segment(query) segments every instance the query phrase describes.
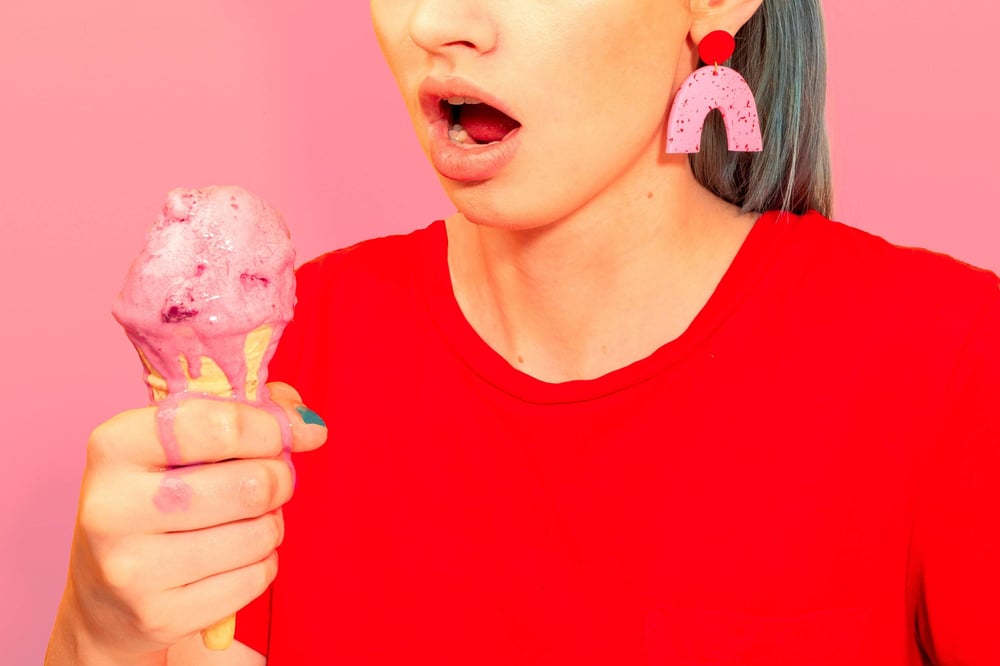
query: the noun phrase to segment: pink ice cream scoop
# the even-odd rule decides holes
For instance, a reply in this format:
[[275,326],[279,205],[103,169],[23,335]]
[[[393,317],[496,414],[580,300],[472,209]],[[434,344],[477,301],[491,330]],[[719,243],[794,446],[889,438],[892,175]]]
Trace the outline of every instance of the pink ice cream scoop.
[[[158,403],[157,419],[167,462],[173,468],[184,465],[173,433],[172,420],[180,397],[198,395],[252,402],[275,413],[282,425],[286,453],[290,445],[290,429],[280,407],[269,401],[266,389],[267,369],[285,325],[291,320],[295,301],[294,253],[287,228],[279,213],[254,194],[235,186],[215,186],[198,189],[172,190],[146,239],[146,245],[130,267],[123,287],[114,304],[113,313],[140,354],[151,398]],[[169,470],[153,503],[162,511],[184,510],[191,492],[178,470]],[[233,640],[235,617],[229,617],[202,632],[204,644],[211,649],[226,649]]]
[[[147,378],[154,399],[185,392],[211,393],[256,401],[258,388],[266,379],[266,368],[286,324],[291,320],[295,301],[294,252],[287,228],[279,213],[254,194],[235,186],[214,186],[198,189],[172,190],[147,237],[145,246],[132,265],[113,308],[114,317],[122,324],[150,372]],[[211,379],[228,385],[228,391],[204,383]],[[248,356],[248,343],[263,347]]]

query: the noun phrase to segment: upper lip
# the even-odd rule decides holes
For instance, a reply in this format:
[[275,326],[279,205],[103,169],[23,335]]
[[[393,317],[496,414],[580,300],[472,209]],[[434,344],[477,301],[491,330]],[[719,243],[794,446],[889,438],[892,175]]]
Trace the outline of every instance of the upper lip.
[[496,109],[518,122],[516,118],[506,104],[479,86],[461,77],[450,76],[445,78],[428,77],[423,80],[418,89],[418,94],[421,108],[429,121],[433,122],[443,118],[447,120],[441,105],[441,101],[453,97],[464,97],[475,98]]

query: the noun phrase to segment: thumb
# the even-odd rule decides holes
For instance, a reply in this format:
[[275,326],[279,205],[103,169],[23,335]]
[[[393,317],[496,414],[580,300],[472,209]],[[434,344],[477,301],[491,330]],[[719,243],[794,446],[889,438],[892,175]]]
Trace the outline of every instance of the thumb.
[[304,405],[298,391],[291,386],[281,382],[271,382],[266,385],[270,394],[270,399],[285,411],[291,428],[292,436],[292,443],[291,448],[293,452],[301,452],[315,450],[326,442],[328,430],[324,421],[318,414]]

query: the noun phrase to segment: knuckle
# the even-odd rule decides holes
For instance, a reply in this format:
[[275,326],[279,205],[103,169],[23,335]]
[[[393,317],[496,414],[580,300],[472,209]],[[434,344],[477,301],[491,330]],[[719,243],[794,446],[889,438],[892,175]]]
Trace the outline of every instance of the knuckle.
[[266,552],[269,553],[280,545],[283,538],[283,527],[281,519],[275,511],[265,517],[266,525],[264,536],[262,542],[266,547]]
[[259,518],[257,528],[253,534],[254,546],[254,551],[260,554],[262,558],[276,548],[281,536],[281,528],[273,513],[263,515]]
[[135,554],[129,549],[119,546],[110,550],[102,559],[100,563],[102,576],[109,588],[118,591],[119,593],[128,591],[134,588],[142,572],[142,568]]
[[292,497],[294,490],[291,469],[285,461],[278,462],[274,474],[276,482],[274,507],[280,507],[287,503]]
[[148,600],[134,608],[134,621],[137,632],[152,642],[159,644],[170,644],[176,641],[177,630],[172,627],[161,605]]
[[278,557],[275,551],[262,562],[261,573],[261,579],[259,587],[262,590],[272,583],[276,577],[278,572]]
[[250,562],[261,560],[267,556],[277,547],[282,535],[282,529],[275,518],[273,512],[256,518],[242,537],[245,541],[244,550],[248,557],[253,558]]
[[106,538],[113,533],[115,522],[112,511],[114,504],[106,494],[96,489],[93,483],[85,483],[79,502],[77,521],[81,530],[90,537]]
[[282,512],[279,510],[274,513],[274,522],[276,533],[274,548],[280,546],[284,539],[285,533],[285,527]]
[[206,411],[205,419],[207,423],[206,433],[209,439],[209,444],[219,457],[225,459],[238,457],[242,432],[240,413],[240,406],[234,402],[212,402]]
[[253,597],[259,596],[276,578],[278,569],[277,552],[272,552],[265,558],[253,564],[249,565],[241,572],[243,577],[243,589],[250,590]]
[[272,506],[277,485],[275,477],[272,471],[266,464],[257,463],[250,466],[247,472],[240,478],[239,487],[239,501],[241,506],[252,515],[258,516],[264,513]]
[[115,428],[111,421],[106,421],[99,425],[90,433],[87,443],[87,460],[92,463],[104,461],[109,459],[112,448],[113,436]]
[[135,451],[136,447],[123,445],[136,436],[150,436],[149,432],[143,429],[151,422],[152,407],[124,411],[112,417],[95,427],[88,436],[86,451],[88,464],[94,464],[112,462],[117,458],[127,457],[130,451]]

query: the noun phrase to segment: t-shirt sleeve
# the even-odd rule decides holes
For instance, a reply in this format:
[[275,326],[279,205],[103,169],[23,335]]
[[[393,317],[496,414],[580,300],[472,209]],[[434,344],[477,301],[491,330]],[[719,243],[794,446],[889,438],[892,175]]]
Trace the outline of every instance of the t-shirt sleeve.
[[914,551],[921,574],[921,602],[917,625],[922,646],[933,664],[947,665],[984,666],[1000,664],[1000,643],[997,639],[1000,596],[1000,286],[994,281],[987,291],[986,303],[971,329],[958,360],[949,390],[945,423],[937,449],[930,457],[914,534]]

